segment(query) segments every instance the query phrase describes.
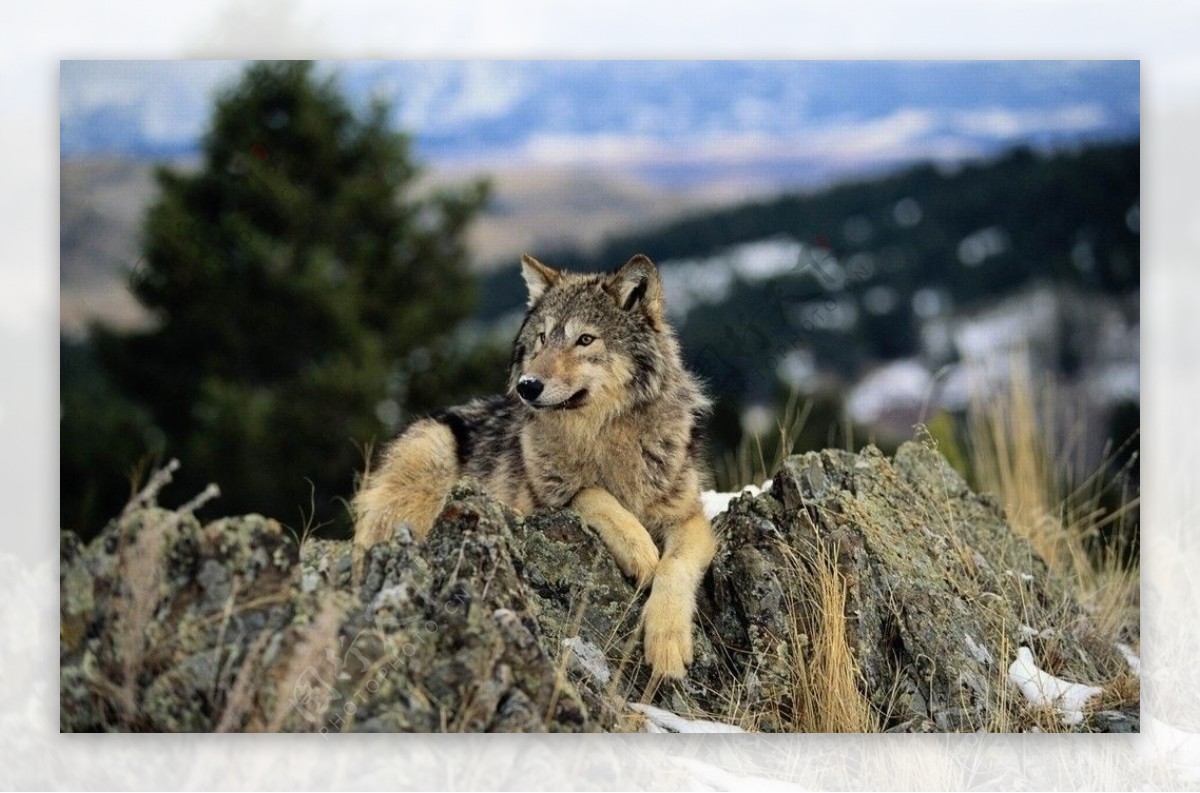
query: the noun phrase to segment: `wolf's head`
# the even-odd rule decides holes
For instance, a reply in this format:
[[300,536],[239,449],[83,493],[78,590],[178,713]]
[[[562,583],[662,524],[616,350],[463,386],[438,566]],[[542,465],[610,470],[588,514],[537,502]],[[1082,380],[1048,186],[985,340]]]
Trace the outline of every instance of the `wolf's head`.
[[538,411],[576,410],[609,415],[658,396],[667,380],[681,367],[677,342],[664,317],[662,281],[655,266],[645,255],[637,255],[608,275],[575,274],[556,270],[527,255],[522,258],[522,272],[529,292],[528,313],[514,343],[509,390]]

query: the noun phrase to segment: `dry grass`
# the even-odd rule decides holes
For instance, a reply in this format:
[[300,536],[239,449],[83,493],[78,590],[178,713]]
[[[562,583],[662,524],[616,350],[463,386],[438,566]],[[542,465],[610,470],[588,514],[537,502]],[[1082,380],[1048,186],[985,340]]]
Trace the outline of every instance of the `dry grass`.
[[[1110,443],[1099,470],[1082,475],[1074,470],[1072,441],[1083,429],[1076,426],[1066,433],[1058,424],[1060,397],[1053,382],[1035,388],[1027,360],[1019,354],[1008,362],[1009,387],[993,391],[975,387],[968,415],[969,473],[978,489],[995,494],[1004,505],[1011,528],[1029,541],[1051,569],[1069,583],[1102,637],[1128,641],[1139,634],[1139,568],[1126,539],[1136,532],[1138,495],[1132,491],[1124,471],[1116,476],[1105,476],[1117,454],[1137,438],[1118,439],[1115,451]],[[1115,509],[1105,509],[1105,500],[1118,503]],[[1103,531],[1117,540],[1106,544]]]
[[[301,633],[287,663],[283,674],[275,688],[276,701],[270,716],[265,725],[253,725],[269,732],[280,732],[291,717],[292,723],[297,723],[295,717],[298,706],[297,698],[312,695],[320,699],[328,696],[327,692],[316,686],[309,673],[318,668],[325,669],[331,662],[335,668],[334,679],[340,671],[340,660],[336,652],[342,617],[342,613],[332,601],[326,601],[310,624]],[[324,712],[323,702],[318,702],[313,712]]]
[[[122,670],[122,683],[116,698],[125,720],[136,721],[137,681],[146,653],[147,630],[153,622],[161,594],[161,586],[165,570],[165,534],[172,526],[156,525],[141,526],[136,536],[130,542],[128,526],[122,534],[119,552],[119,579],[127,594],[118,600],[115,612],[114,646]],[[122,518],[127,518],[138,509],[155,505],[159,492],[172,481],[174,472],[179,468],[179,460],[172,459],[168,464],[153,473],[144,487],[134,493],[122,513]],[[172,521],[177,518],[173,515],[165,520]]]
[[[856,733],[879,731],[879,723],[869,702],[863,694],[861,675],[848,643],[847,608],[848,585],[844,576],[838,571],[834,554],[825,552],[807,565],[785,547],[787,570],[795,576],[804,576],[808,581],[808,602],[787,602],[787,610],[794,636],[808,635],[809,645],[804,652],[795,652],[792,686],[794,704],[789,712],[775,712],[776,725],[787,732]],[[777,703],[761,703],[767,708],[775,708]],[[749,729],[756,719],[752,718],[744,726]]]
[[126,597],[117,600],[114,641],[123,674],[120,703],[126,719],[136,719],[137,680],[146,652],[146,630],[153,622],[160,597],[165,565],[163,557],[165,547],[164,526],[144,526],[132,542],[123,543],[120,551],[119,578],[128,593]]
[[[1063,405],[1059,390],[1051,380],[1036,387],[1027,358],[1019,353],[1006,362],[1008,387],[990,391],[982,387],[973,387],[964,442],[970,462],[969,476],[977,488],[999,497],[1013,531],[1028,540],[1050,568],[1067,583],[1069,590],[1088,615],[1092,632],[1104,642],[1137,644],[1140,631],[1139,565],[1128,539],[1136,533],[1138,495],[1131,490],[1127,468],[1111,476],[1112,462],[1136,438],[1110,440],[1099,469],[1082,475],[1073,466],[1074,440],[1082,435],[1084,427],[1060,427]],[[1089,704],[1091,710],[1139,706],[1140,678],[1123,668],[1108,680],[1080,681],[1101,686],[1105,693]],[[987,728],[992,731],[1037,730],[1048,732],[1063,732],[1062,716],[1048,707],[1030,708],[1021,702],[1015,721],[1006,712]],[[1002,648],[1004,658],[1015,657],[1016,646]],[[993,684],[1009,689],[1004,673]],[[1045,653],[1054,654],[1056,643],[1050,641]],[[1068,624],[1064,603],[1062,628]],[[1118,506],[1105,509],[1105,502]]]
[[251,717],[257,705],[255,676],[261,671],[261,657],[272,634],[264,630],[255,640],[247,650],[235,679],[225,698],[225,705],[214,731],[220,733],[240,730],[247,719]]
[[776,472],[784,460],[796,451],[797,442],[815,404],[811,398],[801,402],[799,392],[793,392],[776,423],[776,436],[767,442],[768,448],[774,447],[769,454],[764,447],[764,439],[758,435],[743,435],[736,452],[726,454],[715,466],[715,478],[718,489],[730,492],[737,491],[748,485],[759,486]]

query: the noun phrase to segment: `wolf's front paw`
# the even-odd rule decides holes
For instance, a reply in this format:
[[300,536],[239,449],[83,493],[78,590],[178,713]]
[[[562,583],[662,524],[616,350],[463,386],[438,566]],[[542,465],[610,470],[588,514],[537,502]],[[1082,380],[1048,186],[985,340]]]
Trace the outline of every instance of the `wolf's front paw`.
[[639,589],[643,589],[649,585],[653,579],[659,562],[659,551],[650,536],[643,529],[642,536],[632,534],[626,537],[624,542],[609,549],[619,567],[625,575],[635,580]]
[[676,608],[664,597],[656,597],[652,594],[647,603],[644,614],[644,637],[645,657],[655,676],[680,679],[686,675],[686,666],[693,661],[692,631],[691,620],[682,616],[681,609]]

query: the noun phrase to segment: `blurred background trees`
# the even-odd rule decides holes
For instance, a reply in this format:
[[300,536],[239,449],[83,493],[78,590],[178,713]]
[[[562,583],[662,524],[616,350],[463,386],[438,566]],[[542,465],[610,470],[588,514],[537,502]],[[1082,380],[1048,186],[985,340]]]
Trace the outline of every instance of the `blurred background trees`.
[[[129,491],[129,477],[155,460],[178,456],[184,462],[177,491],[184,499],[211,481],[219,483],[221,513],[262,512],[295,526],[305,523],[347,525],[344,507],[370,441],[385,439],[407,413],[464,396],[464,385],[503,381],[504,351],[467,346],[447,335],[473,309],[473,280],[468,273],[464,231],[488,199],[486,182],[416,194],[418,171],[406,135],[391,130],[386,103],[374,102],[365,113],[355,114],[329,79],[317,79],[309,62],[255,63],[216,103],[198,171],[158,169],[159,196],[143,222],[142,260],[129,274],[131,291],[154,319],[151,328],[129,332],[96,325],[89,343],[63,345],[62,526],[90,536],[119,508]],[[409,387],[412,373],[420,372],[419,387]]]

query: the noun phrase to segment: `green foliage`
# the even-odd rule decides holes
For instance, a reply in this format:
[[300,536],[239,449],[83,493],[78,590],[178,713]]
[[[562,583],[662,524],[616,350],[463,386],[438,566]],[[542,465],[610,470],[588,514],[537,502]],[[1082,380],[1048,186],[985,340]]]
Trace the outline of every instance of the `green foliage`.
[[365,445],[383,440],[401,417],[429,402],[406,397],[407,363],[435,349],[436,365],[462,369],[478,356],[444,340],[473,307],[473,280],[468,272],[464,233],[488,197],[485,182],[425,195],[414,195],[415,166],[406,136],[389,129],[389,108],[381,102],[358,114],[337,94],[332,77],[318,78],[309,62],[257,63],[219,97],[202,148],[202,167],[195,173],[159,169],[160,198],[148,212],[143,229],[143,262],[130,276],[131,290],[158,321],[150,331],[127,333],[97,327],[92,334],[104,368],[165,438],[164,453],[184,461],[177,489],[184,499],[210,481],[220,484],[222,512],[258,511],[295,526],[315,503],[315,522],[346,522],[337,498],[349,498]]
[[163,439],[153,426],[147,411],[123,398],[96,360],[90,344],[60,340],[61,437],[60,472],[61,527],[88,535],[98,531],[106,521],[118,513],[131,494],[131,482],[138,477],[137,471],[144,469],[161,457]]

